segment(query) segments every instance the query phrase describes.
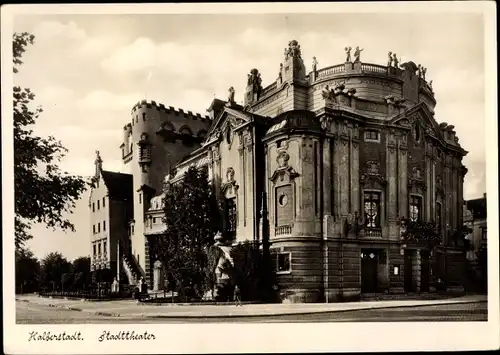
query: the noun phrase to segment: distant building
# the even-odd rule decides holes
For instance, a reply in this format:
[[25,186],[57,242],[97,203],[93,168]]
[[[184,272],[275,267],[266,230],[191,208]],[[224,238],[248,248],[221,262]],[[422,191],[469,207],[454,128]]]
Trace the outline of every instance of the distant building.
[[[362,294],[390,292],[431,292],[438,277],[460,286],[465,255],[451,236],[463,225],[463,180],[467,171],[461,160],[467,153],[460,145],[453,125],[437,122],[434,116],[435,99],[431,84],[425,80],[425,72],[412,62],[384,66],[360,62],[358,52],[354,60],[316,70],[307,74],[298,42],[291,40],[273,83],[263,88],[261,74],[255,68],[248,74],[243,106],[235,102],[232,87],[227,100],[214,99],[206,117],[164,106],[153,101],[142,101],[133,106],[130,122],[124,128],[124,142],[121,147],[123,161],[133,177],[133,215],[129,221],[128,236],[131,249],[122,250],[124,260],[132,260],[137,269],[135,275],[129,262],[120,263],[135,277],[144,276],[150,285],[154,260],[150,260],[150,241],[164,233],[162,195],[164,187],[181,180],[189,166],[207,166],[219,194],[224,197],[226,217],[223,242],[226,246],[240,241],[269,239],[281,288],[286,298],[293,302],[333,301],[358,297]],[[434,248],[401,240],[401,221],[403,217],[416,221],[436,221],[442,242]]]
[[464,206],[463,210],[464,214],[464,224],[472,230],[471,237],[472,250],[477,252],[487,245],[487,206],[486,193],[480,198],[464,201]]

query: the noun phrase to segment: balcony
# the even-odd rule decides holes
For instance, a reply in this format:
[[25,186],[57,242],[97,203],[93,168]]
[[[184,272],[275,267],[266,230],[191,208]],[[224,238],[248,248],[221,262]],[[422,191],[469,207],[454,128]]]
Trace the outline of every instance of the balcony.
[[291,235],[292,231],[292,226],[290,225],[284,225],[280,226],[277,226],[275,230],[275,234],[276,236],[287,235]]
[[382,237],[382,232],[380,228],[371,228],[369,229],[365,229],[364,232],[364,236],[368,238],[376,238],[381,239]]

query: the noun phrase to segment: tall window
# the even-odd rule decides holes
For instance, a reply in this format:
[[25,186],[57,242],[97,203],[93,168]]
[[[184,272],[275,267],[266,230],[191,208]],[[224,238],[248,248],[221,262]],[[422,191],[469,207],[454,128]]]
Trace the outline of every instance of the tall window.
[[106,221],[103,221],[103,231],[106,231]]
[[380,228],[380,193],[376,192],[364,192],[364,203],[365,223],[367,228]]
[[101,254],[101,243],[98,243],[98,254]]
[[93,255],[96,255],[96,246],[94,243],[93,248]]
[[93,225],[93,234],[97,233],[96,232],[96,227],[97,226]]
[[436,203],[436,225],[440,228],[441,228],[442,218],[442,206],[440,202]]
[[98,228],[97,232],[100,233],[101,230],[100,225],[100,221],[98,224]]
[[102,204],[103,209],[105,206],[105,197],[103,197]]
[[100,200],[98,200],[97,203],[97,208],[99,211],[100,207]]
[[235,198],[231,198],[226,200],[227,208],[227,231],[230,236],[235,236],[236,230],[236,212],[237,214]]
[[410,219],[413,222],[420,221],[422,218],[422,201],[421,197],[412,195],[410,199],[410,209],[409,213]]
[[92,211],[95,212],[95,203],[96,202],[92,203]]
[[105,240],[103,243],[103,251],[105,255],[107,252],[107,243]]

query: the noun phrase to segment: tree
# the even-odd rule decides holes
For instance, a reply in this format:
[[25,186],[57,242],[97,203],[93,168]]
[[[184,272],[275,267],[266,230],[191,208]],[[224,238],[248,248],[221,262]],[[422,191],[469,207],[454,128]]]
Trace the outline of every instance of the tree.
[[207,289],[206,277],[207,273],[206,268],[210,266],[207,254],[208,247],[214,243],[214,236],[220,228],[220,215],[216,196],[213,187],[209,182],[207,169],[198,169],[191,167],[186,173],[182,181],[168,188],[165,198],[165,222],[167,226],[167,232],[156,240],[154,251],[155,256],[162,261],[170,279],[174,280],[177,288],[181,295],[201,297]]
[[[71,213],[79,196],[85,191],[87,183],[80,177],[71,175],[60,171],[58,164],[68,150],[52,136],[46,138],[38,137],[33,134],[33,126],[42,112],[42,108],[38,107],[34,110],[30,107],[34,100],[35,96],[29,88],[13,87],[14,152],[15,212],[15,241],[16,249],[23,248],[27,240],[31,239],[30,229],[33,222],[43,223],[49,227],[74,231],[74,225],[63,214]],[[27,33],[16,33],[13,37],[13,55],[14,73],[18,73],[18,67],[23,63],[21,59],[26,47],[34,43],[34,35]]]
[[56,252],[52,252],[47,255],[42,261],[41,266],[41,280],[42,284],[45,288],[49,288],[53,290],[58,289],[61,284],[63,274],[67,274],[70,273],[72,265],[67,260],[61,253]]
[[39,287],[40,277],[40,263],[30,250],[24,249],[22,250],[17,250],[15,254],[15,260],[16,264],[15,269],[16,293],[29,293],[38,291]]
[[226,260],[221,271],[229,276],[230,282],[219,286],[218,294],[226,298],[232,296],[232,291],[237,284],[240,289],[242,301],[261,301],[270,302],[275,300],[274,286],[276,285],[275,273],[264,253],[255,242],[246,241],[236,245],[231,249],[230,254],[232,261]]
[[79,257],[73,261],[72,270],[74,277],[74,284],[75,288],[80,290],[86,288],[91,282],[91,262],[89,257]]

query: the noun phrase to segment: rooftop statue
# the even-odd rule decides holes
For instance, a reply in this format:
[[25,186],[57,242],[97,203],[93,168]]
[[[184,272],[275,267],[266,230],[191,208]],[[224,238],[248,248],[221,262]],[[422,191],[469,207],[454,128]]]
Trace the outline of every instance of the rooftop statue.
[[290,57],[297,58],[301,58],[301,51],[300,46],[296,40],[289,41],[288,48],[285,48],[285,57],[286,59]]
[[313,61],[312,68],[313,72],[316,72],[317,68],[318,61],[317,61],[316,57],[313,57]]
[[235,91],[233,87],[231,86],[228,91],[229,91],[228,100],[229,103],[234,103]]
[[346,62],[351,62],[351,52],[352,48],[350,47],[345,47],[346,55]]
[[422,78],[422,68],[421,64],[418,64],[418,74],[419,78]]
[[388,61],[387,66],[390,67],[392,66],[392,62],[393,60],[392,56],[392,52],[389,51],[388,54]]
[[422,69],[422,76],[425,81],[425,77],[427,69],[427,68],[422,67],[421,71]]
[[248,77],[247,85],[252,87],[252,93],[259,95],[262,89],[262,84],[261,86],[262,80],[259,71],[256,69],[252,69]]
[[363,49],[359,49],[359,47],[356,47],[356,49],[354,53],[354,62],[358,62],[360,61],[360,57],[361,51],[365,50]]
[[397,68],[399,67],[399,61],[395,52],[393,55],[393,66]]

